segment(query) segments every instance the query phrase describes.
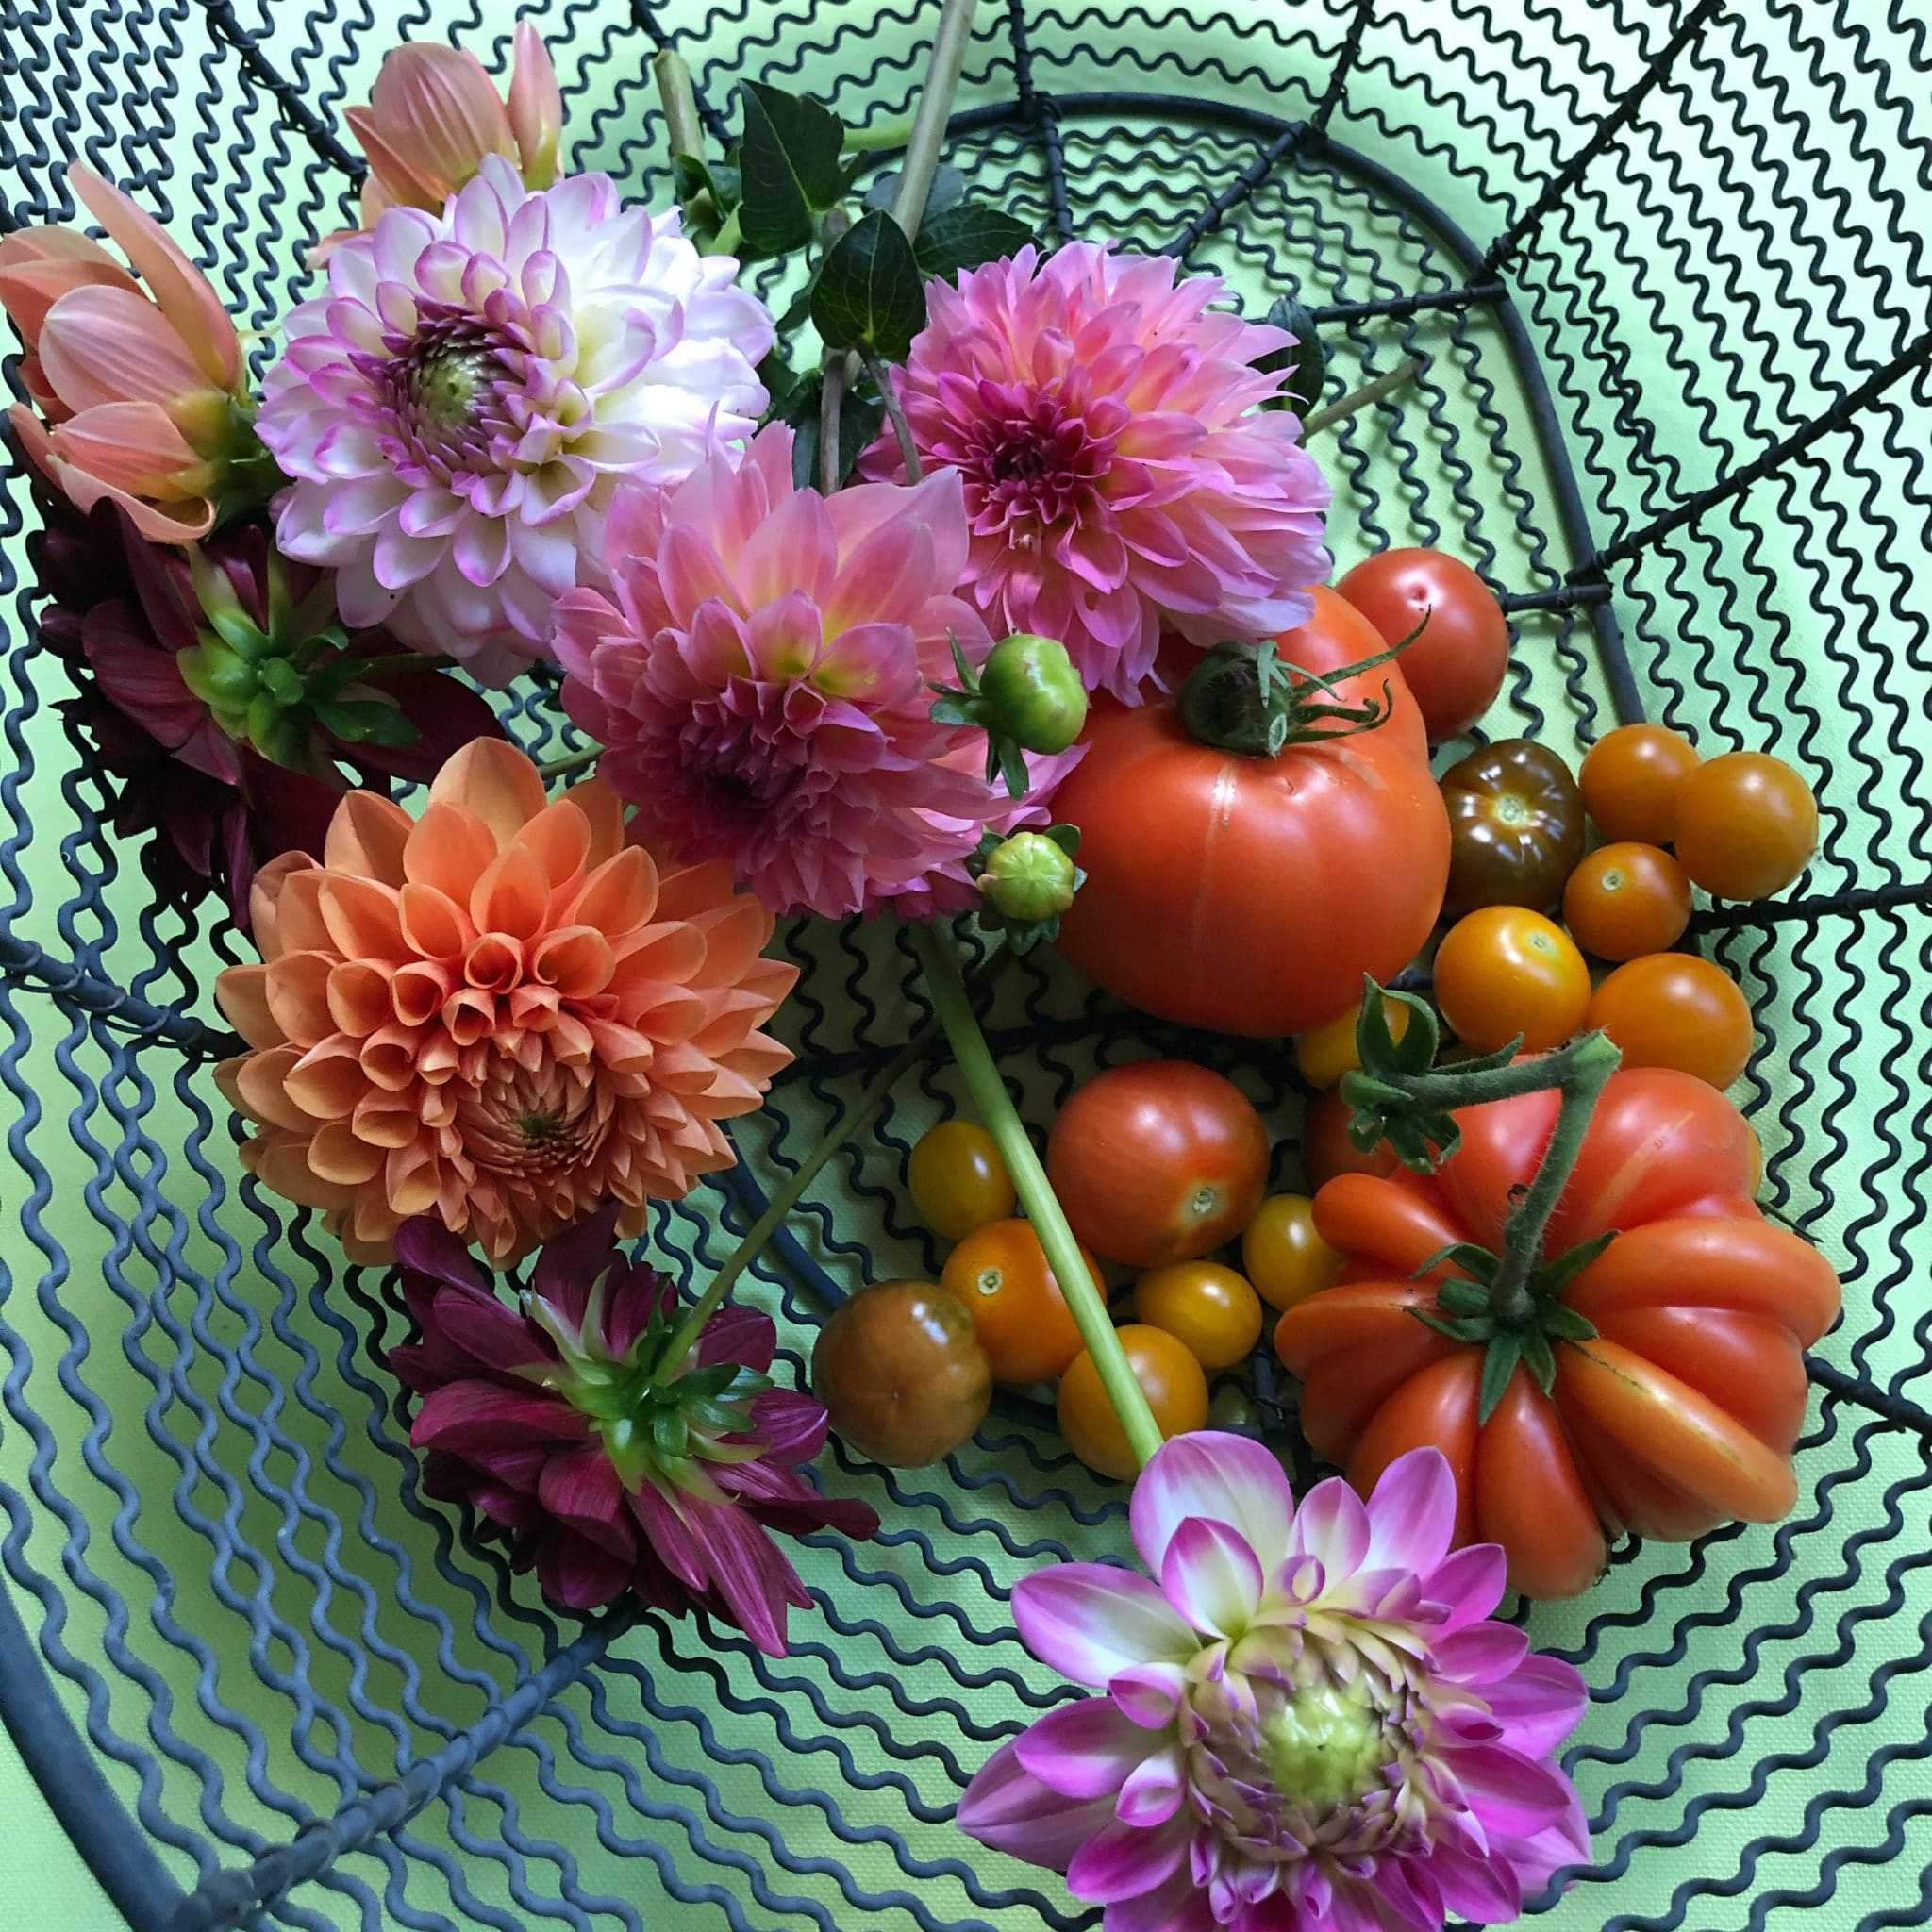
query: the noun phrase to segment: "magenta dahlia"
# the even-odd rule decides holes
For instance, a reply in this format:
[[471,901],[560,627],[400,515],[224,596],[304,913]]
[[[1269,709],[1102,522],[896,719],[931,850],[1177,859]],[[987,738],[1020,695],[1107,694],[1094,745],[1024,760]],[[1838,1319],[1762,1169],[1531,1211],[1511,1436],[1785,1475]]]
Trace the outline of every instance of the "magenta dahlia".
[[607,749],[598,769],[640,811],[653,837],[686,858],[723,860],[772,908],[839,916],[890,903],[910,914],[965,908],[976,896],[967,864],[984,834],[1045,817],[1040,801],[1078,754],[1028,760],[1034,789],[1019,802],[986,775],[983,732],[933,720],[936,682],[956,675],[953,642],[976,665],[992,645],[979,613],[951,592],[966,562],[967,534],[958,474],[942,470],[916,486],[859,485],[826,497],[792,482],[792,431],[776,423],[758,434],[741,459],[724,448],[681,485],[632,485],[620,493],[607,527],[607,558],[615,600],[586,589],[557,607],[554,651],[566,672],[565,710]]
[[1058,1707],[996,1753],[967,1789],[958,1822],[983,1842],[1063,1873],[1074,1896],[1105,1907],[1105,1932],[1429,1932],[1451,1915],[1487,1924],[1507,1921],[1562,1868],[1590,1857],[1577,1794],[1552,1757],[1585,1708],[1583,1681],[1571,1664],[1531,1654],[1523,1631],[1490,1618],[1505,1591],[1505,1556],[1495,1544],[1449,1551],[1456,1513],[1454,1477],[1439,1450],[1416,1449],[1391,1462],[1366,1505],[1341,1477],[1317,1484],[1297,1507],[1278,1462],[1259,1443],[1205,1431],[1174,1440],[1155,1455],[1137,1482],[1130,1515],[1136,1543],[1154,1578],[1091,1563],[1041,1570],[1014,1586],[1014,1621],[1035,1657],[1104,1694]]
[[[1042,260],[1035,247],[928,287],[928,323],[893,381],[924,466],[952,465],[961,474],[973,539],[962,589],[995,633],[1036,632],[1064,641],[1090,687],[1134,704],[1151,673],[1164,625],[1198,643],[1257,641],[1307,621],[1313,609],[1307,589],[1328,575],[1323,517],[1331,493],[1290,411],[1259,408],[1280,392],[1286,375],[1253,365],[1295,340],[1284,331],[1210,308],[1226,291],[1216,275],[1175,280],[1176,263],[1072,242]],[[862,473],[877,479],[905,475],[898,440],[888,432],[865,455]]]
[[278,541],[288,554],[337,569],[343,614],[354,625],[384,624],[407,643],[457,658],[492,682],[542,652],[552,602],[599,567],[605,513],[621,478],[677,479],[700,460],[711,439],[748,436],[767,401],[755,369],[775,339],[771,316],[724,256],[702,258],[678,231],[678,215],[624,208],[608,176],[585,174],[533,191],[502,155],[491,155],[439,215],[400,206],[329,254],[326,292],[291,313],[285,353],[268,375],[257,431],[293,482],[276,500]]
[[810,1607],[808,1593],[770,1536],[832,1528],[858,1540],[874,1534],[879,1519],[866,1504],[824,1499],[800,1472],[824,1444],[827,1413],[811,1395],[773,1385],[775,1331],[770,1317],[738,1306],[720,1308],[681,1363],[665,1361],[682,1309],[667,1278],[627,1259],[615,1242],[615,1205],[544,1244],[513,1307],[499,1299],[459,1239],[429,1216],[406,1222],[395,1240],[407,1300],[422,1339],[389,1350],[391,1366],[422,1397],[410,1441],[427,1452],[425,1485],[434,1495],[470,1502],[510,1538],[519,1567],[534,1564],[544,1593],[573,1610],[593,1609],[627,1595],[664,1609],[704,1608],[741,1627],[768,1655],[785,1655],[787,1606]]

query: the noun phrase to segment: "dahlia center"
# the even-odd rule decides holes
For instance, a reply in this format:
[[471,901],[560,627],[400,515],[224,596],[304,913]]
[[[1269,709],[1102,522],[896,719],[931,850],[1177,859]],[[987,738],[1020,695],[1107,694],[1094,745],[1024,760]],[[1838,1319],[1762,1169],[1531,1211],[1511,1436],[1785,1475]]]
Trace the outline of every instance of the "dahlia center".
[[498,358],[490,351],[475,347],[435,349],[416,361],[410,372],[411,399],[422,425],[438,434],[458,433],[472,425],[478,411],[479,399],[491,394],[504,371]]
[[1310,1687],[1265,1716],[1260,1726],[1260,1754],[1276,1791],[1325,1813],[1350,1805],[1379,1783],[1379,1773],[1391,1755],[1391,1741],[1379,1717],[1360,1695],[1346,1695],[1326,1683]]
[[999,408],[978,424],[957,458],[968,485],[970,505],[983,528],[988,516],[998,525],[1056,525],[1091,510],[1098,487],[1113,464],[1114,438],[1096,430],[1084,414],[1052,391],[1007,392]]

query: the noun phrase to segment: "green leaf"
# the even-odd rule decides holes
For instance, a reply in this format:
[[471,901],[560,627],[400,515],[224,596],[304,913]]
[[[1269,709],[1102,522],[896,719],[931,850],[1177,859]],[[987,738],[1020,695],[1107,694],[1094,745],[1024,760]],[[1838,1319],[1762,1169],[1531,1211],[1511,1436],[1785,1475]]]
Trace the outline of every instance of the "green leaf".
[[[823,376],[817,371],[802,378],[788,397],[779,418],[794,427],[793,475],[796,487],[819,488],[820,408],[823,390]],[[848,389],[842,400],[840,423],[840,482],[851,473],[860,454],[875,437],[884,420],[884,405],[869,386]]]
[[[1495,1254],[1476,1243],[1460,1241],[1446,1244],[1426,1257],[1412,1273],[1410,1279],[1422,1279],[1445,1261],[1462,1269],[1470,1281],[1486,1285],[1493,1281],[1500,1264]],[[1445,1281],[1444,1286],[1454,1285]]]
[[[936,167],[928,192],[924,213],[926,221],[958,206],[966,195],[967,180],[962,171],[950,163],[941,163]],[[896,196],[901,176],[899,171],[891,171],[875,177],[863,198],[864,208],[890,210]]]
[[841,156],[844,130],[839,120],[817,102],[748,80],[739,87],[744,131],[741,148],[741,231],[749,249],[764,254],[779,254],[808,244],[814,232],[813,217],[836,205],[843,187]]
[[836,348],[868,347],[886,361],[903,360],[925,318],[924,293],[910,243],[891,217],[875,209],[840,238],[825,257],[811,301],[811,318],[827,345]]
[[1418,1307],[1410,1307],[1407,1312],[1433,1330],[1457,1341],[1477,1342],[1486,1341],[1491,1333],[1488,1324],[1472,1319],[1443,1320]]
[[1553,1303],[1541,1310],[1539,1318],[1547,1333],[1560,1340],[1581,1341],[1593,1339],[1598,1332],[1590,1321],[1566,1304]]
[[1008,257],[1036,238],[1031,225],[1002,211],[977,202],[964,201],[939,211],[929,206],[914,243],[914,257],[921,274],[928,277],[951,277],[964,271]]
[[1506,1391],[1523,1355],[1523,1340],[1513,1336],[1499,1336],[1491,1342],[1485,1354],[1480,1383],[1478,1411],[1479,1424],[1487,1423]]
[[1287,370],[1288,375],[1279,393],[1260,406],[1269,408],[1287,408],[1305,415],[1319,402],[1324,387],[1327,358],[1320,341],[1314,315],[1305,305],[1281,297],[1272,305],[1265,319],[1269,325],[1285,329],[1298,339],[1292,346],[1271,352],[1254,365],[1263,371]]
[[1533,1333],[1521,1338],[1521,1350],[1523,1362],[1544,1393],[1549,1393],[1555,1378],[1556,1369],[1554,1355],[1549,1342],[1542,1335]]
[[1617,1237],[1619,1230],[1607,1230],[1589,1241],[1573,1248],[1538,1269],[1532,1286],[1539,1295],[1552,1297],[1559,1295],[1576,1277],[1604,1253]]
[[765,420],[784,419],[784,402],[801,383],[809,379],[791,366],[782,350],[775,348],[769,352],[758,366],[757,375],[768,392],[769,399]]

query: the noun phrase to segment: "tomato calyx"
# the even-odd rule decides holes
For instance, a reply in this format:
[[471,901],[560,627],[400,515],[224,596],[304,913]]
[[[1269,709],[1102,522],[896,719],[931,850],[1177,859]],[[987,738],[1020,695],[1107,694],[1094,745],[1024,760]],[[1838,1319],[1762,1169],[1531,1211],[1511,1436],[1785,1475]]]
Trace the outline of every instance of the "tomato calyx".
[[1182,685],[1175,708],[1184,727],[1199,742],[1245,757],[1274,758],[1290,746],[1355,735],[1382,725],[1393,707],[1392,687],[1385,680],[1381,695],[1354,705],[1337,695],[1337,686],[1396,659],[1421,634],[1428,620],[1426,612],[1408,634],[1385,650],[1322,675],[1283,661],[1274,641],[1256,644],[1227,641],[1212,646]]

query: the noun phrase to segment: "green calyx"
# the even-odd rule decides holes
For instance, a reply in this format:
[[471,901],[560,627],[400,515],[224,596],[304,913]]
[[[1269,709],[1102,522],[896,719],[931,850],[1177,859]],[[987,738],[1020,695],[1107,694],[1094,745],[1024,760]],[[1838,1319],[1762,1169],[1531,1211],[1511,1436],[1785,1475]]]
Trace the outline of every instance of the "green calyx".
[[1024,797],[1031,783],[1024,757],[1027,752],[1049,756],[1068,749],[1085,725],[1089,696],[1063,642],[1035,634],[1016,633],[996,643],[982,666],[974,668],[954,637],[951,642],[959,686],[937,686],[931,715],[936,722],[983,729],[988,739],[987,776],[1003,778],[1011,796]]
[[335,616],[333,590],[325,579],[298,605],[290,598],[278,559],[270,556],[267,625],[258,625],[239,597],[227,575],[197,547],[189,547],[189,562],[206,623],[197,643],[178,652],[175,661],[184,682],[229,738],[250,745],[271,762],[306,772],[329,761],[312,739],[319,728],[343,742],[400,748],[415,743],[419,731],[391,697],[366,682],[387,671],[422,664],[415,653],[373,658],[345,656],[348,636]]
[[983,903],[981,922],[1003,930],[1012,950],[1019,953],[1058,936],[1061,915],[1070,908],[1087,874],[1074,863],[1081,838],[1076,826],[1061,824],[1038,831],[1020,831],[1003,838],[988,832],[968,866],[976,875]]
[[[1617,1237],[1613,1229],[1553,1257],[1544,1255],[1544,1233],[1573,1173],[1599,1097],[1621,1060],[1621,1051],[1601,1032],[1586,1033],[1549,1053],[1520,1059],[1520,1039],[1494,1053],[1439,1069],[1434,1064],[1441,1030],[1432,1008],[1413,995],[1386,991],[1368,978],[1356,1036],[1361,1066],[1342,1077],[1341,1096],[1353,1108],[1350,1136],[1365,1152],[1385,1140],[1412,1171],[1430,1173],[1455,1154],[1462,1140],[1457,1112],[1537,1091],[1557,1089],[1561,1098],[1554,1131],[1529,1184],[1519,1191],[1506,1224],[1500,1255],[1471,1241],[1446,1244],[1414,1271],[1419,1279],[1446,1263],[1461,1272],[1434,1285],[1437,1312],[1414,1308],[1417,1319],[1447,1337],[1484,1348],[1478,1420],[1487,1422],[1521,1365],[1546,1393],[1555,1382],[1557,1345],[1589,1341],[1597,1331],[1564,1300],[1569,1288]],[[1399,1041],[1388,1024],[1387,1002],[1392,998],[1409,1009],[1409,1026]]]
[[1230,641],[1212,646],[1181,687],[1176,705],[1183,725],[1197,741],[1242,756],[1269,758],[1294,745],[1354,735],[1379,727],[1392,709],[1392,687],[1385,681],[1380,696],[1353,703],[1338,695],[1339,685],[1395,660],[1422,632],[1426,617],[1406,637],[1385,650],[1324,675],[1283,662],[1274,642],[1257,645]]

